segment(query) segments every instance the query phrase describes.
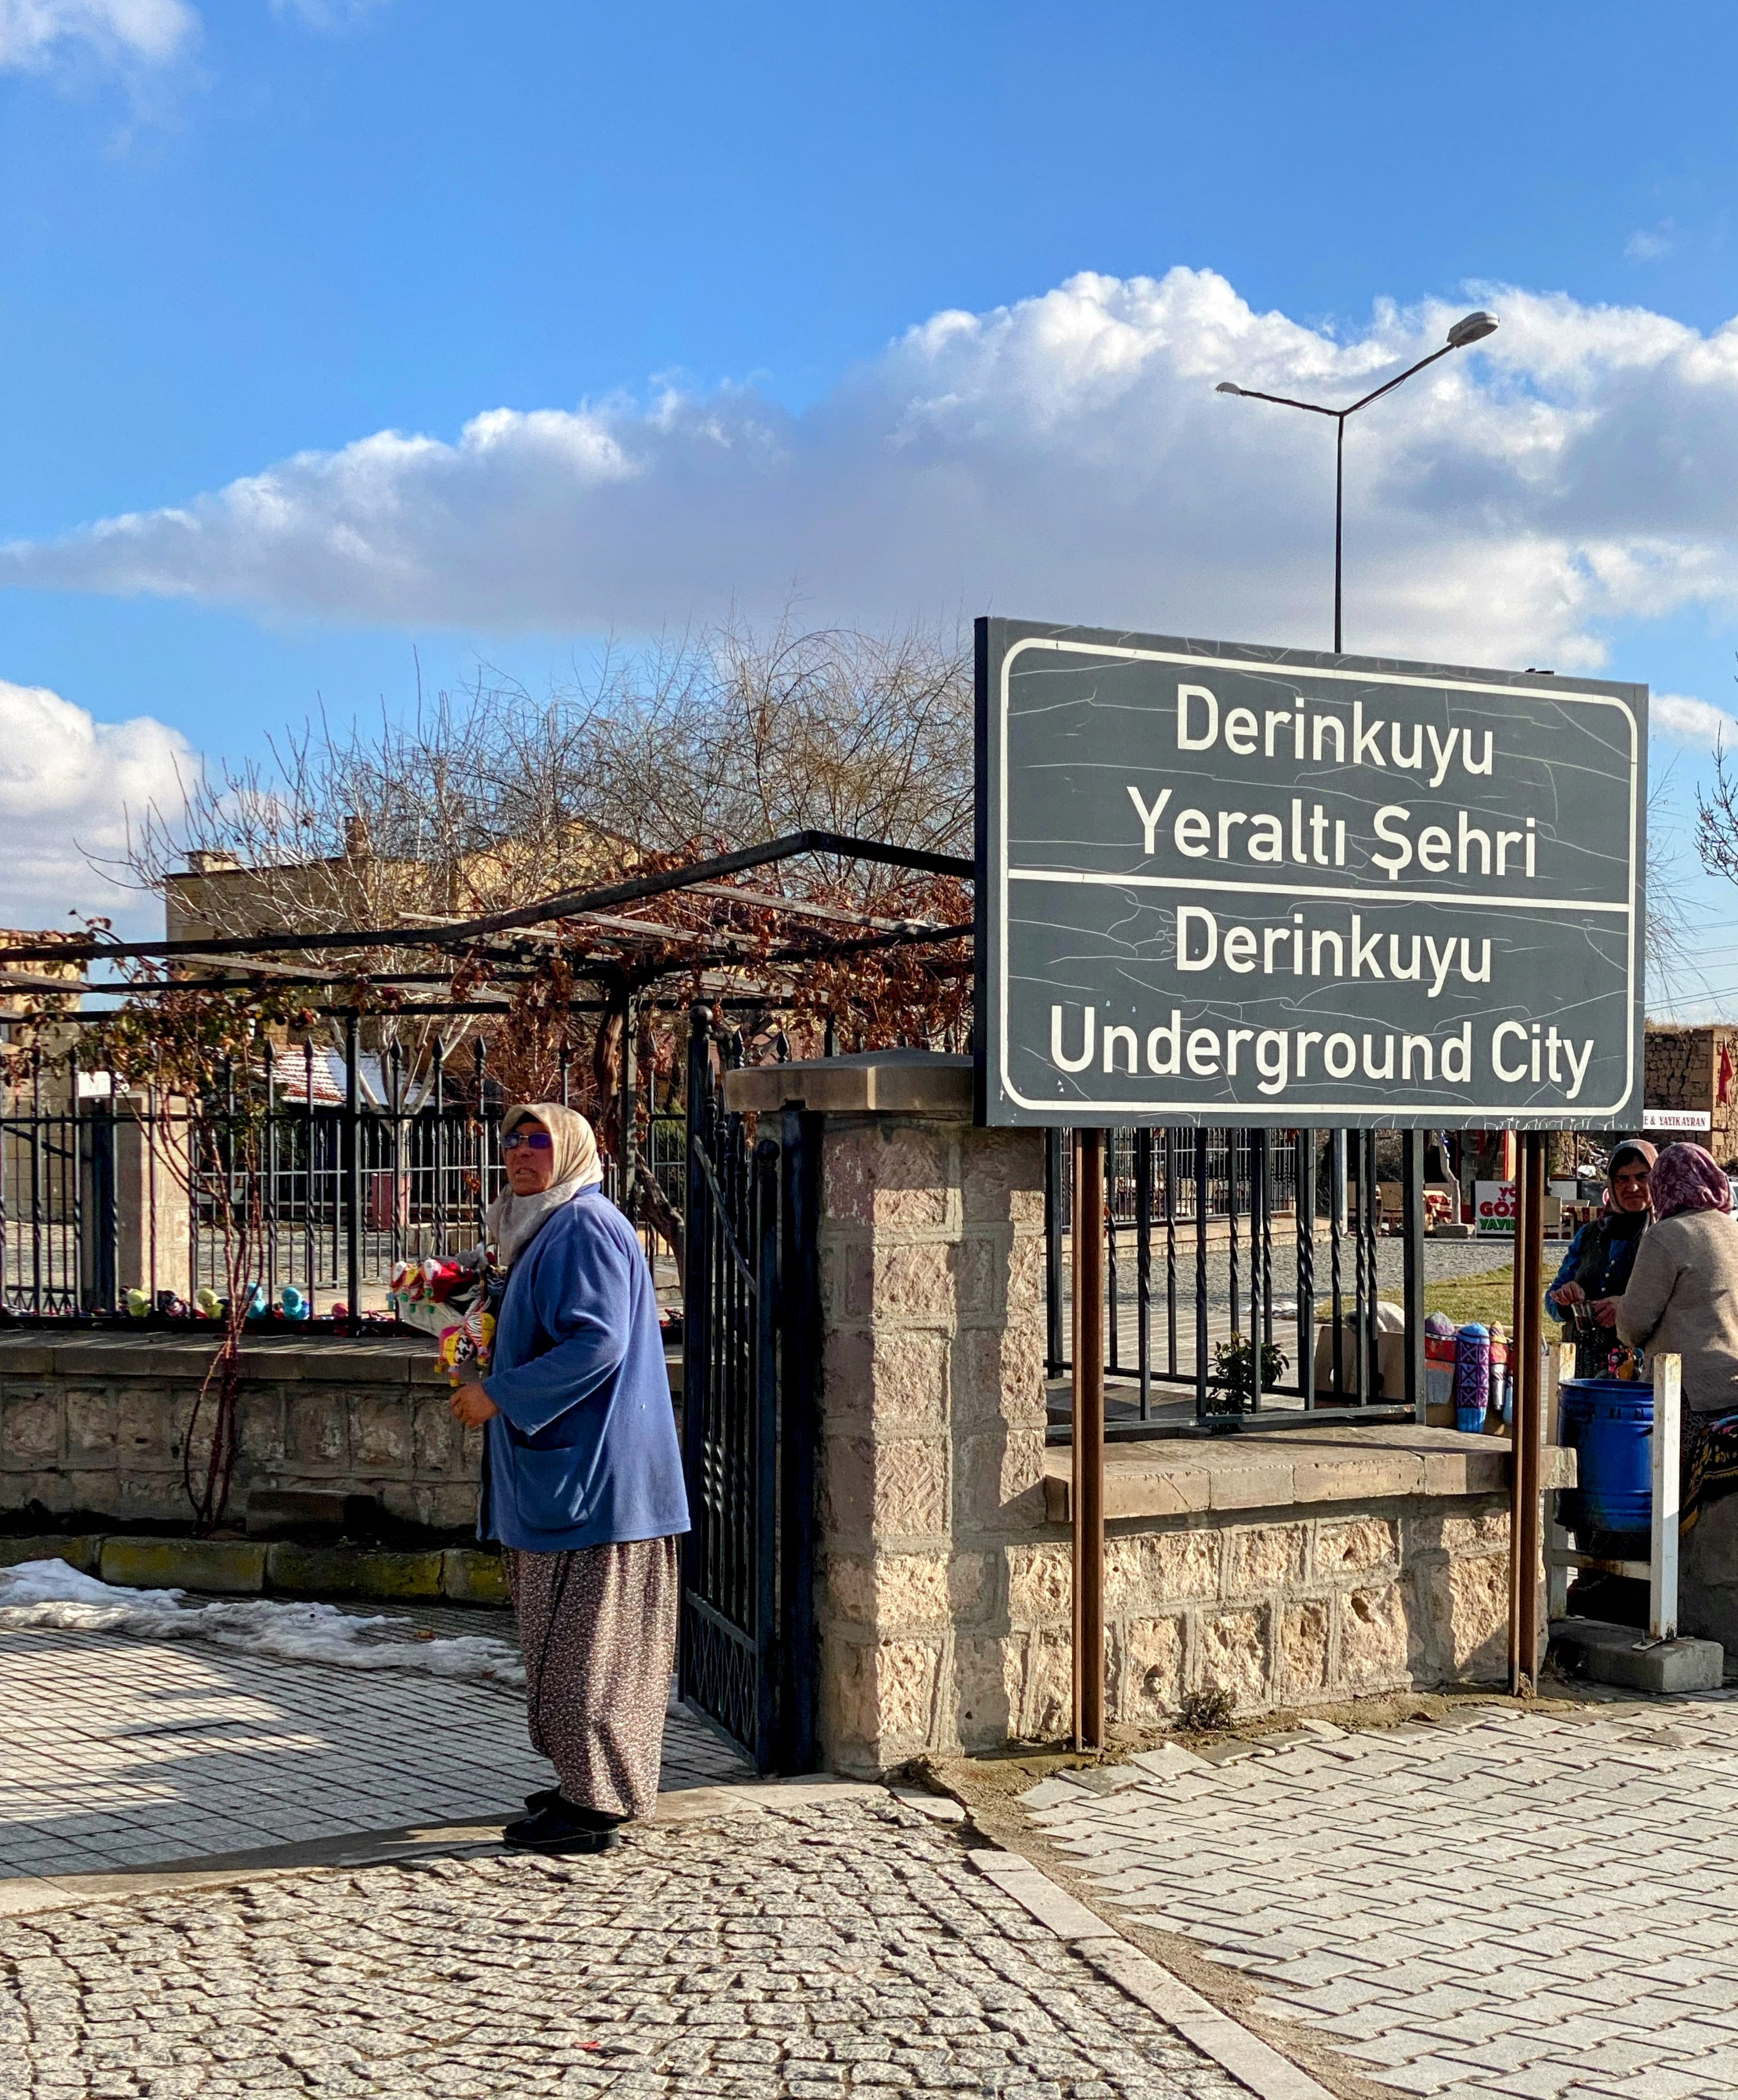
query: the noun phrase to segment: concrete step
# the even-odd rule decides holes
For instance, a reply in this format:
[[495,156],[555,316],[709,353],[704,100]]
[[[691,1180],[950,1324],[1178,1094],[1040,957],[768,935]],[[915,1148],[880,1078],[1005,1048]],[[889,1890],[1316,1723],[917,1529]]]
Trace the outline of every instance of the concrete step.
[[1724,1652],[1721,1643],[1687,1636],[1652,1643],[1643,1629],[1590,1619],[1564,1617],[1550,1622],[1551,1653],[1567,1674],[1652,1693],[1665,1694],[1718,1689],[1723,1683]]

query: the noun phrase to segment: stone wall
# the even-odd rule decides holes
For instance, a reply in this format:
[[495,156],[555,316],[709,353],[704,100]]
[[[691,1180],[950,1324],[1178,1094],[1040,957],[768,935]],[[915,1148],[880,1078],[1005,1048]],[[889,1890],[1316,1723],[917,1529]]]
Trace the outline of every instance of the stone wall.
[[[1039,1132],[981,1131],[969,1122],[969,1071],[904,1057],[886,1072],[800,1064],[730,1075],[730,1105],[766,1111],[792,1102],[824,1110],[820,1238],[823,1330],[818,1594],[824,1751],[836,1770],[882,1772],[917,1754],[994,1750],[1012,1739],[1055,1740],[1070,1727],[1071,1688],[1070,1454],[1044,1441],[1043,1143]],[[1114,1445],[1106,1463],[1107,1715],[1114,1729],[1155,1729],[1175,1720],[1186,1692],[1219,1687],[1246,1713],[1449,1681],[1501,1682],[1506,1670],[1509,1448],[1506,1441],[1406,1425]]]
[[[1233,1521],[1211,1515],[1112,1526],[1106,1546],[1106,1714],[1112,1723],[1149,1732],[1175,1723],[1188,1692],[1224,1690],[1240,1714],[1322,1704],[1418,1684],[1501,1681],[1506,1671],[1508,1516],[1506,1496],[1481,1495],[1433,1501],[1414,1498],[1334,1504],[1327,1515],[1284,1507]],[[1063,1538],[1008,1550],[1008,1638],[1026,1651],[1025,1707],[1006,1713],[1007,1732],[1041,1737],[1065,1732],[1069,1722],[1071,1579],[1070,1544]],[[961,1743],[983,1748],[1004,1718],[994,1706],[961,1710]]]
[[[238,1518],[253,1488],[322,1488],[377,1495],[392,1515],[439,1529],[465,1527],[474,1518],[482,1432],[463,1431],[448,1412],[448,1381],[433,1368],[430,1344],[393,1339],[307,1343],[269,1338],[245,1348],[238,1460],[230,1507]],[[55,1511],[88,1511],[117,1521],[186,1520],[189,1510],[182,1479],[183,1444],[212,1348],[165,1331],[43,1337],[39,1331],[0,1336],[0,1508],[17,1509],[34,1499]],[[209,1427],[194,1440],[196,1467],[208,1452]]]
[[1738,1164],[1738,1026],[1720,1024],[1701,1027],[1648,1025],[1645,1037],[1645,1101],[1648,1107],[1709,1112],[1713,1127],[1704,1142],[1722,1165]]

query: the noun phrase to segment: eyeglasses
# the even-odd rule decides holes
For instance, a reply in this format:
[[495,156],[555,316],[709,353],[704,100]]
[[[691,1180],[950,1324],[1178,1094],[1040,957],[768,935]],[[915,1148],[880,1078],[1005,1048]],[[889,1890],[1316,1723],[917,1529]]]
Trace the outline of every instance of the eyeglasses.
[[544,1131],[528,1131],[516,1129],[503,1140],[503,1152],[509,1153],[521,1148],[545,1152],[553,1149],[553,1137]]

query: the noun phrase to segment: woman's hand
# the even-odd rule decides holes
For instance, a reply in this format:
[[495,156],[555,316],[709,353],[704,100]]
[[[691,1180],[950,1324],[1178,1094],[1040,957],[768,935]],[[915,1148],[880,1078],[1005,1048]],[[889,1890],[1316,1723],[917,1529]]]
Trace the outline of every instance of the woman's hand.
[[1551,1294],[1554,1303],[1565,1308],[1583,1303],[1586,1294],[1581,1286],[1571,1281],[1559,1286]]
[[1615,1327],[1617,1311],[1620,1300],[1614,1296],[1593,1301],[1591,1309],[1596,1321],[1601,1326]]
[[451,1397],[448,1408],[455,1418],[468,1427],[479,1427],[497,1414],[499,1410],[482,1387],[473,1383],[457,1387]]

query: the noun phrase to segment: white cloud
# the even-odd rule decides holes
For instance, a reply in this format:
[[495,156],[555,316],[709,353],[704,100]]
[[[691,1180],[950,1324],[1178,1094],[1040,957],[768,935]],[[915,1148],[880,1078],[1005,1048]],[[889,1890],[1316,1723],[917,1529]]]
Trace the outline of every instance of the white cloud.
[[296,19],[309,28],[321,32],[336,32],[357,26],[390,6],[392,0],[271,0],[272,11],[280,16]]
[[98,722],[88,712],[46,688],[23,686],[0,679],[0,831],[7,846],[0,862],[0,924],[7,927],[66,927],[70,908],[161,922],[161,906],[121,888],[91,867],[87,854],[103,861],[117,858],[126,845],[129,812],[135,824],[151,805],[172,818],[182,807],[183,786],[196,778],[199,761],[179,733],[147,716],[117,724]]
[[37,69],[81,48],[106,61],[160,65],[170,62],[196,38],[200,18],[185,0],[0,0],[0,69]]
[[1681,744],[1711,752],[1720,745],[1728,751],[1738,754],[1738,719],[1713,704],[1692,696],[1658,693],[1651,695],[1649,705],[1649,730]]
[[1668,217],[1652,228],[1635,231],[1625,242],[1624,253],[1627,259],[1643,262],[1657,260],[1675,251],[1681,244],[1681,237],[1674,221]]
[[[1043,295],[986,313],[943,312],[916,326],[800,417],[739,386],[478,415],[455,439],[382,431],[332,452],[309,452],[192,501],[0,552],[0,579],[28,585],[182,595],[364,622],[510,630],[651,624],[800,595],[805,615],[874,618],[964,608],[1319,645],[1330,638],[1333,435],[1322,419],[1215,394],[1217,380],[1342,402],[1440,341],[1458,307],[1378,307],[1369,328],[1347,340],[1248,306],[1219,275],[1177,268],[1158,280],[1082,275]],[[1477,351],[1449,357],[1348,426],[1347,634],[1352,649],[1575,670],[1599,664],[1603,622],[1738,603],[1738,322],[1706,335],[1643,308],[1587,307],[1562,296],[1484,289],[1503,324]]]

